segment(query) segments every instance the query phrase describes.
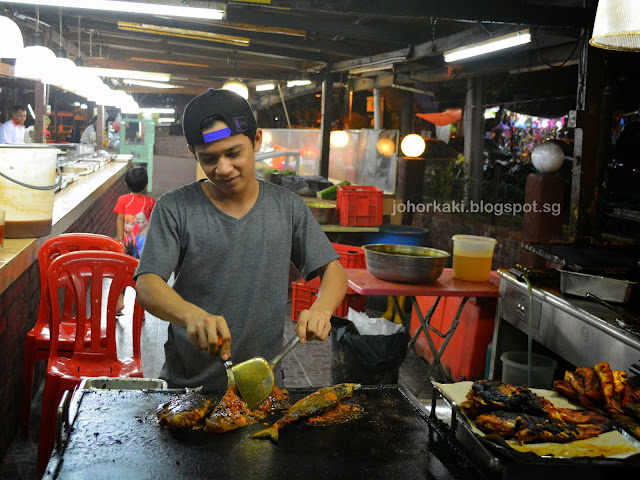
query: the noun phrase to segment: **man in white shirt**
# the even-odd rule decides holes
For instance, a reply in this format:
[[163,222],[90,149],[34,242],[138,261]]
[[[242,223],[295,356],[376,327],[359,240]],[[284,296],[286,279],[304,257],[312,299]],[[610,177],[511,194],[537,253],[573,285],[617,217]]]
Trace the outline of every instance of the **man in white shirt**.
[[97,116],[94,116],[92,123],[87,126],[83,132],[80,139],[80,143],[88,144],[95,143],[96,140],[91,138],[91,134],[97,134],[96,128]]
[[0,127],[0,144],[25,144],[24,138],[25,128],[24,124],[27,116],[26,109],[23,105],[15,105],[11,111],[11,119],[4,123]]

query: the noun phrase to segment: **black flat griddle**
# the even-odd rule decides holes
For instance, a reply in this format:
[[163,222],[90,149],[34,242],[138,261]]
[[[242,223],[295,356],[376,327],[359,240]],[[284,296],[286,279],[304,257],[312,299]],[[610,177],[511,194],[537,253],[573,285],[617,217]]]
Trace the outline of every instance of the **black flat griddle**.
[[[353,397],[367,412],[364,417],[341,425],[311,427],[301,423],[290,425],[282,430],[279,443],[249,438],[251,434],[266,427],[261,423],[223,434],[207,433],[200,431],[175,433],[159,428],[155,417],[156,407],[178,392],[174,390],[138,391],[80,391],[79,405],[66,442],[55,450],[44,478],[93,480],[134,479],[277,479],[431,479],[480,480],[486,478],[455,448],[455,443],[439,432],[429,419],[426,411],[403,386],[363,387],[362,394]],[[290,389],[292,404],[315,389]],[[279,414],[265,419],[269,425],[279,418]]]

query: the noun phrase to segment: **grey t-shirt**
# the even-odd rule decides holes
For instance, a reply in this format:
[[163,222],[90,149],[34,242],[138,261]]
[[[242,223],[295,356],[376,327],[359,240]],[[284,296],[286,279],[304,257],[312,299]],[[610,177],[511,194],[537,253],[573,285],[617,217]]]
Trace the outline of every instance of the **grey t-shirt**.
[[[174,289],[181,297],[210,313],[225,317],[232,336],[231,360],[236,363],[258,356],[271,360],[281,351],[291,261],[306,280],[313,278],[316,270],[339,257],[303,200],[295,194],[279,186],[260,181],[258,199],[252,209],[239,220],[220,211],[203,192],[199,181],[168,192],[158,200],[151,217],[149,230],[136,274],[155,273],[166,281],[175,271]],[[166,360],[160,375],[173,387],[196,387],[202,385],[207,390],[224,390],[228,381],[220,356],[210,357],[206,352],[197,350],[187,335],[185,328],[170,324],[165,349]],[[286,337],[294,336],[293,325]],[[275,380],[281,377],[278,369]]]

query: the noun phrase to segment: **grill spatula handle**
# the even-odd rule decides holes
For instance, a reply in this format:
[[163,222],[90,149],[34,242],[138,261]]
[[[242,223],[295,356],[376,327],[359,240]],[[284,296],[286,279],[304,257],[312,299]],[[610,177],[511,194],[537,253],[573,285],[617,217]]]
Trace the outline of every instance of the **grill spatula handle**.
[[270,360],[269,365],[273,368],[281,361],[283,357],[287,355],[299,342],[299,338],[297,333],[286,345],[281,353],[271,361]]

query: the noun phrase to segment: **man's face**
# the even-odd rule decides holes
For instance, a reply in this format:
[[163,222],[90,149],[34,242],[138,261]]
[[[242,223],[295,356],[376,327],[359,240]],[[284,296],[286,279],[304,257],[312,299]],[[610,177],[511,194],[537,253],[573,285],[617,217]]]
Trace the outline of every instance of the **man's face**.
[[12,118],[16,123],[23,126],[26,120],[27,114],[26,110],[18,110],[18,111],[12,113]]
[[[194,147],[193,152],[205,174],[218,190],[226,194],[234,194],[243,192],[255,179],[255,152],[260,151],[262,138],[262,130],[257,129],[254,146],[246,135],[242,134],[235,135]],[[212,127],[202,132],[204,134],[227,128],[226,123],[217,120]]]

